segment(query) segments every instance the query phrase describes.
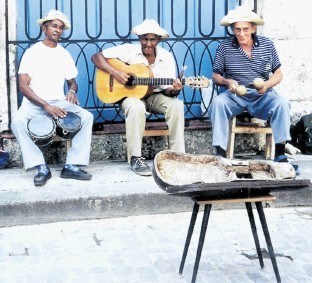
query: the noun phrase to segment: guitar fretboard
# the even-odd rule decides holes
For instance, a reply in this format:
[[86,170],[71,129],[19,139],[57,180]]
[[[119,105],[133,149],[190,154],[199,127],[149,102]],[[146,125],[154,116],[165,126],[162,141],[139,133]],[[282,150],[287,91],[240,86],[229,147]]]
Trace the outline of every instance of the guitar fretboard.
[[[169,78],[149,78],[137,77],[133,79],[132,84],[135,85],[172,85],[174,80],[175,79]],[[182,78],[181,81],[182,85],[185,85],[185,78]]]

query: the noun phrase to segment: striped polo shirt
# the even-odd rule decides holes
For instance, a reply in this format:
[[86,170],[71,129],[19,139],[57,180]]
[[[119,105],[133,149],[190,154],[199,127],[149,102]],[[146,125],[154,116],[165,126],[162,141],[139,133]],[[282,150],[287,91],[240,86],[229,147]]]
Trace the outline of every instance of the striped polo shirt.
[[240,47],[236,37],[230,37],[221,42],[216,52],[213,65],[213,72],[221,75],[228,79],[236,80],[240,85],[251,86],[254,79],[257,78],[261,78],[264,80],[268,80],[271,74],[281,66],[281,65],[274,43],[270,39],[266,37],[253,35],[254,42],[252,49],[252,56],[250,60],[241,47]]

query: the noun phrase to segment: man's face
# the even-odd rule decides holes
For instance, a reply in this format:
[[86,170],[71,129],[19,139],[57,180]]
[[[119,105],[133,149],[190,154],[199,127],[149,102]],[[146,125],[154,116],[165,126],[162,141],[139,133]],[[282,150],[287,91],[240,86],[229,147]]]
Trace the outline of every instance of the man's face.
[[145,34],[140,36],[139,39],[142,47],[142,51],[144,55],[155,55],[155,50],[157,45],[160,41],[160,37],[157,35],[149,33],[150,34]]
[[62,21],[58,20],[53,20],[44,23],[42,29],[45,35],[46,39],[47,39],[54,42],[58,42],[61,38],[64,28],[64,24]]
[[256,26],[252,23],[248,22],[237,22],[233,24],[232,29],[233,32],[237,39],[239,43],[240,44],[244,44],[242,45],[249,43],[250,39],[251,41],[252,32],[253,34],[256,30]]

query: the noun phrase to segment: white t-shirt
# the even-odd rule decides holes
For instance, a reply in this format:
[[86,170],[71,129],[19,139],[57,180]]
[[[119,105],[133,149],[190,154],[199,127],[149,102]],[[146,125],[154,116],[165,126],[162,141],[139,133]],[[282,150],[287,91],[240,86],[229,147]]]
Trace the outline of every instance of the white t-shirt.
[[[37,96],[47,101],[52,100],[60,100],[65,99],[64,90],[64,86],[65,80],[69,80],[76,77],[78,73],[78,71],[72,58],[69,52],[60,45],[54,48],[47,47],[42,42],[38,42],[28,49],[24,54],[21,61],[18,73],[21,74],[27,74],[31,77],[30,86]],[[29,101],[25,96],[22,103],[29,102]]]
[[[141,44],[123,44],[103,50],[102,53],[105,58],[116,58],[128,64],[136,64],[141,63],[145,65],[150,67],[152,71],[155,78],[165,78],[176,79],[176,66],[172,54],[164,48],[157,46],[156,49],[156,58],[154,64],[150,65],[149,64],[146,58],[142,53]],[[161,88],[166,88],[169,86],[158,86]],[[156,87],[155,86],[154,91]]]

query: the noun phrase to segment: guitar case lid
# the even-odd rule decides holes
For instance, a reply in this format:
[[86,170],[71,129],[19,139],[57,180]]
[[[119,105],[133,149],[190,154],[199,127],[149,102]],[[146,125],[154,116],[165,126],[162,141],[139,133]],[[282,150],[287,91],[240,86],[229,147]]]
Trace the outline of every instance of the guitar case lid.
[[295,180],[296,174],[292,165],[288,163],[281,163],[264,160],[232,160],[212,155],[198,155],[175,152],[170,150],[166,150],[158,153],[154,158],[153,175],[155,181],[160,188],[170,194],[179,194],[183,196],[189,196],[197,198],[204,196],[215,197],[252,196],[267,193],[274,189],[290,189],[309,186],[310,180]]

